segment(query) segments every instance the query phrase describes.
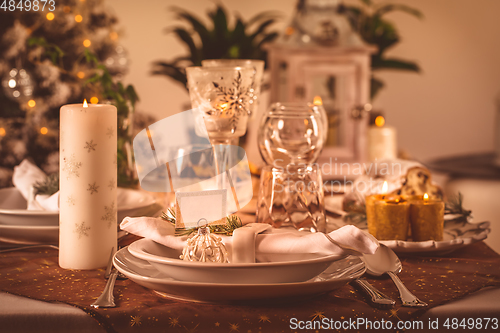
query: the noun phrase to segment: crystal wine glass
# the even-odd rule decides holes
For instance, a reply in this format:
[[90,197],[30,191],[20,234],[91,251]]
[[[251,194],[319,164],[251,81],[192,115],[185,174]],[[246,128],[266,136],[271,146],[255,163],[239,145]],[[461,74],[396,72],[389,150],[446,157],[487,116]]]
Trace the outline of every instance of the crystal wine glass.
[[266,163],[278,167],[284,167],[292,164],[297,165],[302,164],[306,165],[314,163],[318,157],[325,142],[324,119],[319,106],[308,103],[276,103],[271,105],[269,109],[263,117],[260,125],[258,137],[258,143],[260,152]]

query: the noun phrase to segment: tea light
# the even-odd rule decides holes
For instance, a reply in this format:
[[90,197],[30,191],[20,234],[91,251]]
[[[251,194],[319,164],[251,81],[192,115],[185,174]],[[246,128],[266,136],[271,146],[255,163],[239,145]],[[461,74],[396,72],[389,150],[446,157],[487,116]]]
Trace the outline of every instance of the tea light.
[[386,159],[395,159],[397,156],[397,150],[396,129],[393,127],[385,126],[385,120],[382,116],[378,116],[375,121],[375,126],[371,126],[368,130],[368,153],[370,161]]
[[117,249],[117,110],[115,106],[98,104],[88,105],[85,100],[83,104],[62,105],[60,112],[60,201],[59,222],[60,226],[59,239],[59,265],[66,269],[94,269],[106,266],[112,248]]
[[423,241],[432,240],[439,241],[443,240],[444,218],[444,202],[440,200],[431,200],[426,192],[421,200],[412,200],[410,210],[411,232],[413,241]]

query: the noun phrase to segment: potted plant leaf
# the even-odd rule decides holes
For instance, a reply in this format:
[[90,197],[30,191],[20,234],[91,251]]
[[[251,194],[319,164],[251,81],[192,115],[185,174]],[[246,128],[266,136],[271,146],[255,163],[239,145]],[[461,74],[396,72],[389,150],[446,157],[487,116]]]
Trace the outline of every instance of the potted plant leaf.
[[255,59],[266,60],[266,52],[263,47],[267,43],[274,41],[279,36],[277,31],[269,31],[271,26],[278,20],[279,14],[269,11],[258,14],[247,21],[236,15],[234,25],[228,24],[229,18],[224,7],[218,3],[214,9],[207,12],[210,24],[205,24],[192,14],[178,7],[171,7],[171,11],[175,14],[177,19],[183,23],[187,23],[189,27],[175,26],[167,28],[167,32],[172,33],[189,49],[187,55],[177,57],[169,61],[157,61],[153,63],[152,75],[164,75],[180,83],[187,89],[186,84],[187,82],[185,68],[189,66],[200,66],[202,60],[209,59]]

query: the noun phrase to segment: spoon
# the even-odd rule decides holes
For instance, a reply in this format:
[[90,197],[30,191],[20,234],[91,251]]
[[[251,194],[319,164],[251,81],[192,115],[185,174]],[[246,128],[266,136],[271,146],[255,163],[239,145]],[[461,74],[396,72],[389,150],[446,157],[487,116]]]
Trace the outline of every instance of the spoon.
[[[393,308],[396,302],[384,294],[374,287],[367,281],[364,279],[358,278],[354,280],[356,284],[369,295],[372,305],[379,308]],[[331,242],[342,249],[345,253],[359,257],[363,260],[363,253],[347,245],[342,244],[336,241],[327,234],[325,233],[325,237]]]
[[427,306],[427,303],[421,301],[406,288],[396,274],[400,272],[402,268],[401,262],[395,253],[391,249],[381,243],[375,254],[370,255],[364,254],[362,258],[366,266],[366,271],[369,275],[378,276],[385,274],[389,275],[395,284],[399,291],[401,300],[403,306],[412,307],[423,307]]

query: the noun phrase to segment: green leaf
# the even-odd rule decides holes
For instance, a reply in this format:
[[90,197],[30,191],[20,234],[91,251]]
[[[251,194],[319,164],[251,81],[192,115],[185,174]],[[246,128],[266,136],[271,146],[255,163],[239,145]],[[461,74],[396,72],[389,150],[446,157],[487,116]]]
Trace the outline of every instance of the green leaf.
[[270,19],[261,23],[252,35],[250,35],[250,40],[251,40],[255,39],[258,35],[262,34],[268,26],[276,22],[275,21],[274,19]]
[[248,20],[246,25],[247,27],[251,27],[252,25],[257,23],[268,18],[273,18],[278,19],[282,17],[282,15],[280,12],[276,11],[267,11],[258,14]]
[[257,48],[259,49],[265,44],[271,42],[276,39],[279,35],[277,32],[274,32],[267,35],[257,44]]
[[215,11],[210,13],[209,14],[213,22],[214,35],[218,41],[219,42],[221,42],[225,40],[225,39],[228,35],[228,29],[227,16],[224,9],[221,5],[218,5]]
[[394,11],[400,11],[405,12],[416,17],[420,19],[422,19],[424,16],[421,11],[418,10],[414,8],[401,4],[389,4],[382,6],[375,11],[374,15],[382,16],[383,15],[389,12]]
[[171,31],[174,32],[181,41],[184,42],[189,49],[191,54],[191,58],[194,64],[198,58],[198,51],[194,42],[191,36],[185,29],[181,28],[175,28]]
[[165,75],[179,82],[187,89],[187,79],[184,70],[174,65],[164,62],[158,61],[153,64],[152,75]]
[[393,69],[411,71],[418,73],[420,72],[420,67],[414,62],[408,61],[392,58],[388,59],[376,59],[376,60],[372,62],[372,70],[389,69]]
[[385,85],[382,81],[372,76],[370,80],[370,98],[372,101],[379,92]]
[[184,10],[175,6],[171,6],[171,10],[176,13],[176,14],[179,19],[183,19],[189,22],[194,30],[200,38],[202,45],[207,45],[210,41],[210,34],[208,30],[202,22],[198,19]]

